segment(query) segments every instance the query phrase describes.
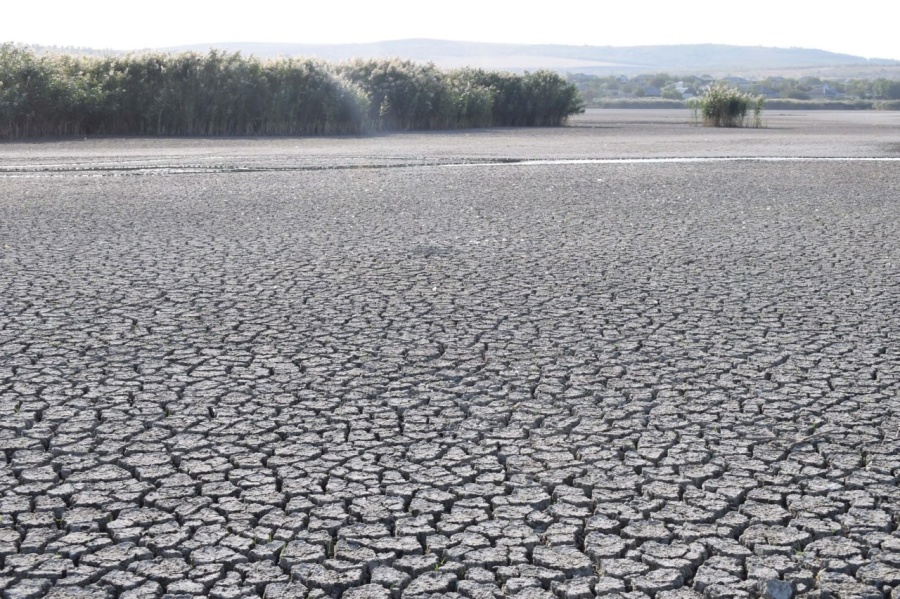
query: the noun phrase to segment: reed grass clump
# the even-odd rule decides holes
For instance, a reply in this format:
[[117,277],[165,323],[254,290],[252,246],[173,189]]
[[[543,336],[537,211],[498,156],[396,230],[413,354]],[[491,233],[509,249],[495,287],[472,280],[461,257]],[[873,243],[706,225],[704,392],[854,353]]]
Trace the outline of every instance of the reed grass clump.
[[314,59],[295,58],[266,61],[225,52],[131,55],[123,57],[78,57],[35,54],[23,46],[0,45],[0,138],[16,138],[94,134],[107,135],[207,136],[356,134],[379,131],[497,126],[538,126],[561,125],[569,115],[583,110],[576,88],[554,73],[541,71],[523,76],[470,69],[443,71],[432,65],[400,60],[355,60],[334,66]]
[[506,72],[490,71],[479,69],[465,69],[458,74],[470,85],[490,90],[492,97],[491,113],[494,124],[500,126],[559,126],[564,124],[570,115],[584,112],[584,104],[575,87],[555,72],[544,70],[518,75]]
[[705,126],[720,127],[742,127],[746,126],[761,127],[761,114],[764,100],[762,96],[753,95],[722,84],[717,84],[707,88],[703,95],[690,101],[689,106],[692,111],[695,121],[701,123]]
[[445,77],[434,65],[396,59],[384,60],[366,60],[359,59],[338,65],[337,70],[339,74],[360,87],[371,101],[368,116],[370,126],[377,130],[400,130],[450,128],[454,125],[451,109],[451,93]]
[[35,55],[23,47],[0,45],[0,136],[10,138],[71,135],[76,134],[181,136],[186,135],[300,135],[361,133],[369,102],[362,90],[337,74],[325,63],[308,59],[285,59],[265,62],[223,52],[139,55],[110,58]]

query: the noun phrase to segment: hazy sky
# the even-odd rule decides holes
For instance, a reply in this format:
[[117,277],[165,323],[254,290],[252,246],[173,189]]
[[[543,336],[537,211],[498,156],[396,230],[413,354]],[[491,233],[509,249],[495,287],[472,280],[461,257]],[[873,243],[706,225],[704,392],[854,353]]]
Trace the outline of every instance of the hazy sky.
[[900,3],[896,0],[859,1],[848,4],[804,1],[792,0],[756,0],[749,2],[647,0],[534,2],[529,9],[525,1],[460,0],[440,2],[393,0],[326,0],[322,1],[224,0],[151,0],[143,3],[118,0],[3,0],[0,41],[122,49],[133,49],[231,41],[259,41],[309,43],[365,42],[418,37],[472,41],[606,45],[706,43],[815,48],[870,57],[900,59],[900,36],[896,35],[900,16]]

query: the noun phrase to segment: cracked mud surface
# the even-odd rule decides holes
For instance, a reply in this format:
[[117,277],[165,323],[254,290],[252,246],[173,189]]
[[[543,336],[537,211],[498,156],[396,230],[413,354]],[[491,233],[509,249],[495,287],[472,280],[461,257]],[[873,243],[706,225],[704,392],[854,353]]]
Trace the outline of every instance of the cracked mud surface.
[[[94,170],[93,177],[38,169],[28,177],[0,177],[0,593],[4,597],[231,597],[387,599],[431,596],[534,599],[752,597],[900,597],[900,178],[897,163],[860,162],[583,164],[450,168],[425,164],[459,162],[463,137],[419,134],[367,140],[324,140],[341,152],[317,157],[310,139],[299,157],[285,148],[296,140],[256,141],[225,158],[214,140],[138,141],[128,157],[114,157],[124,140],[0,145],[0,168],[42,163],[193,165],[374,164],[360,169],[121,175]],[[474,140],[471,161],[506,155],[541,159],[608,156],[610,138],[623,156],[652,144],[656,134],[699,144],[698,130],[662,121],[639,126],[630,151],[624,134],[598,129],[486,133],[517,141],[502,148]],[[877,143],[834,126],[803,129],[790,155],[875,155],[897,129],[889,119]],[[728,143],[690,154],[735,156],[774,132],[727,132]],[[424,166],[385,169],[385,156]],[[576,148],[563,152],[553,139],[572,134]]]

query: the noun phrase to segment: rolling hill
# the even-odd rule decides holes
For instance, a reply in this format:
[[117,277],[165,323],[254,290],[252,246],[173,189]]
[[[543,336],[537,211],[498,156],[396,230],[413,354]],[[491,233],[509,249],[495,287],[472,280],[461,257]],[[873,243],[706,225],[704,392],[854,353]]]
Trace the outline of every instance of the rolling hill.
[[756,47],[704,44],[618,47],[606,46],[535,45],[482,43],[421,39],[408,39],[362,44],[326,44],[219,43],[163,48],[168,51],[194,50],[205,51],[212,47],[264,57],[289,56],[315,56],[332,62],[357,57],[397,57],[432,63],[445,68],[468,66],[519,71],[546,68],[560,71],[593,74],[633,74],[664,71],[719,74],[728,72],[741,73],[765,70],[843,68],[851,67],[900,66],[900,60],[868,60],[862,57],[813,49]]
[[[420,62],[432,62],[443,69],[467,66],[522,72],[527,70],[548,69],[563,72],[597,75],[631,75],[660,72],[692,74],[727,75],[791,76],[814,75],[827,77],[900,78],[900,60],[873,59],[815,49],[759,47],[708,44],[632,46],[628,47],[481,43],[425,39],[406,39],[362,44],[319,44],[232,42],[209,43],[140,50],[171,52],[191,51],[206,52],[212,48],[265,58],[284,56],[312,56],[335,62],[357,57],[374,58],[397,57]],[[79,48],[31,46],[38,52],[77,54],[123,54],[127,52]]]

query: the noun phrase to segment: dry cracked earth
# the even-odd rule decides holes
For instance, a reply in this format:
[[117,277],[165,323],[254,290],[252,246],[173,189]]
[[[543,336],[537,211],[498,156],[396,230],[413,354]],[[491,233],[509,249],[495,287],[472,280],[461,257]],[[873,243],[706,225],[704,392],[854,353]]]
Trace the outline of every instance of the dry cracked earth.
[[780,153],[774,138],[804,140],[792,153],[898,156],[897,119],[877,125],[886,142],[874,148],[838,129],[777,121],[766,131],[712,132],[670,120],[638,125],[618,121],[545,132],[499,131],[338,140],[75,142],[0,145],[0,593],[4,598],[161,597],[583,599],[599,596],[630,598],[900,598],[900,166],[895,162],[733,162],[446,166],[498,157],[617,156],[665,137],[664,153],[740,155],[750,145]]

